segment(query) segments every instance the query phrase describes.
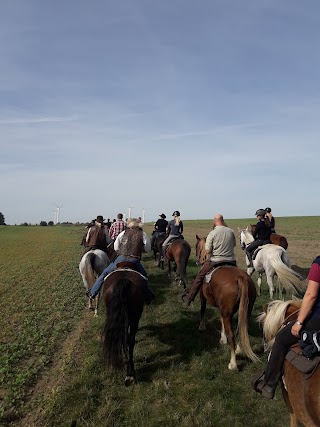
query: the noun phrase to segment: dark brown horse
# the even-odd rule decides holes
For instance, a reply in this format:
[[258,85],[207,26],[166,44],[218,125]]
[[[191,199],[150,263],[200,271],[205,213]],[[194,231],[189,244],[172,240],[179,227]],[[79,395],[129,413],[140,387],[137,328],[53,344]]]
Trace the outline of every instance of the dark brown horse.
[[168,274],[171,279],[171,262],[174,262],[175,280],[179,282],[179,284],[186,288],[187,279],[186,278],[186,269],[188,261],[190,256],[191,250],[190,244],[185,240],[181,238],[175,240],[169,244],[166,253],[166,258],[168,261]]
[[[286,359],[285,361],[283,379],[281,384],[283,396],[290,413],[290,427],[297,427],[298,421],[307,427],[315,427],[320,426],[320,366],[315,370],[312,375],[307,375],[301,372],[292,364]],[[263,325],[263,332],[268,348],[272,348],[274,338],[284,322],[297,320],[301,304],[301,300],[290,300],[288,301],[273,301],[265,308],[265,312],[259,318]]]
[[108,366],[117,369],[124,367],[124,359],[126,359],[127,368],[127,372],[124,385],[129,386],[136,381],[136,376],[133,359],[133,354],[135,343],[135,337],[138,330],[139,321],[142,314],[145,301],[143,290],[143,282],[145,279],[138,273],[132,270],[128,270],[120,269],[113,272],[105,278],[103,293],[103,297],[106,307],[106,321],[104,329],[104,338],[103,345],[105,358]]
[[[273,232],[270,236],[270,240],[272,244],[278,245],[282,247],[286,250],[288,248],[288,244],[287,240],[284,236],[274,233]],[[256,225],[254,224],[250,224],[251,228],[251,233],[254,234],[256,227]]]
[[162,250],[162,245],[164,242],[166,238],[166,236],[164,232],[163,234],[161,234],[157,237],[156,238],[153,245],[154,259],[154,264],[162,269],[164,269],[164,262],[161,258]]
[[[230,266],[223,266],[216,269],[208,283],[204,280],[203,284],[200,290],[201,312],[201,317],[199,330],[206,330],[205,317],[206,304],[208,303],[219,310],[221,318],[221,336],[220,343],[223,344],[229,343],[231,350],[231,358],[228,367],[231,370],[237,370],[236,355],[242,351],[245,355],[253,361],[257,361],[258,358],[252,350],[250,345],[248,333],[248,319],[251,313],[256,297],[256,288],[250,276],[242,270],[236,267]],[[196,257],[199,262],[204,262],[206,258],[205,253],[205,239],[196,236]],[[238,318],[239,344],[235,348],[235,340],[232,325],[232,318],[237,311],[239,311]]]

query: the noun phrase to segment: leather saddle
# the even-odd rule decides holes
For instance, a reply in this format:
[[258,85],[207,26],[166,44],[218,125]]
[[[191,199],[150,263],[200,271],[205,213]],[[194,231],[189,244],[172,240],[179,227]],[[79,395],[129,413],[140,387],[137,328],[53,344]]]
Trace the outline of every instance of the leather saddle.
[[286,356],[287,361],[291,363],[294,367],[304,374],[308,374],[308,376],[311,376],[320,364],[320,355],[314,357],[314,358],[310,359],[303,355],[302,350],[299,344],[294,344],[289,350]]
[[116,266],[116,269],[130,269],[136,271],[137,271],[137,265],[135,263],[128,261],[121,261],[123,262],[119,262]]
[[216,265],[214,265],[212,270],[208,273],[205,275],[204,279],[204,283],[210,283],[211,279],[212,279],[212,275],[219,269],[223,267],[233,267],[236,265],[226,262],[224,263],[220,263]]

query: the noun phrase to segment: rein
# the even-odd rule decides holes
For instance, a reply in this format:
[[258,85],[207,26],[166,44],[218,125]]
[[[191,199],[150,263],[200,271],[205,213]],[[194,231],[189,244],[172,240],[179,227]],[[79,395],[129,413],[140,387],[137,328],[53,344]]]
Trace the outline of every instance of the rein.
[[294,315],[300,311],[300,309],[298,309],[292,313],[285,318],[283,324],[284,326],[287,322],[288,324],[288,319],[290,319],[290,317]]

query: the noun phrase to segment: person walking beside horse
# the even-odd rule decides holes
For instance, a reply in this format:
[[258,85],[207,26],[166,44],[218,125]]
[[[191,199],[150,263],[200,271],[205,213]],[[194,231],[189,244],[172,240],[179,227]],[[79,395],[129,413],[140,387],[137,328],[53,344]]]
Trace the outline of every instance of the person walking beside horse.
[[141,256],[143,252],[149,252],[151,249],[150,240],[146,233],[142,229],[142,223],[135,219],[128,219],[127,228],[119,234],[114,244],[114,248],[118,254],[117,258],[106,268],[98,278],[91,289],[87,292],[87,296],[91,299],[94,299],[99,292],[107,275],[117,268],[118,264],[125,263],[131,263],[136,271],[146,278],[144,287],[144,291],[146,304],[150,304],[155,296],[148,285],[147,278],[147,274],[141,262]]
[[212,269],[221,265],[229,265],[236,266],[236,260],[234,250],[236,243],[235,236],[233,230],[227,227],[221,214],[216,214],[213,221],[214,225],[214,229],[207,236],[205,247],[205,252],[207,256],[207,259],[198,273],[189,292],[183,296],[184,299],[189,306],[194,299],[202,285],[204,278]]

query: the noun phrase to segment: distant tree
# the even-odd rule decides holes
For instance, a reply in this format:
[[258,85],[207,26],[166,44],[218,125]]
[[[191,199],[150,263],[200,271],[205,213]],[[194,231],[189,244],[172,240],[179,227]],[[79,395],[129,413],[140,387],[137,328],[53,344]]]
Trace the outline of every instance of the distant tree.
[[53,221],[49,221],[48,224],[48,226],[53,226],[54,224],[54,222]]
[[28,226],[28,223],[26,222],[19,224],[22,226]]
[[47,226],[48,225],[46,221],[41,221],[40,224],[40,226]]
[[5,219],[4,215],[0,212],[0,225],[7,225],[5,223]]

